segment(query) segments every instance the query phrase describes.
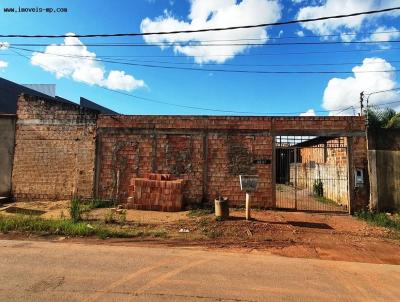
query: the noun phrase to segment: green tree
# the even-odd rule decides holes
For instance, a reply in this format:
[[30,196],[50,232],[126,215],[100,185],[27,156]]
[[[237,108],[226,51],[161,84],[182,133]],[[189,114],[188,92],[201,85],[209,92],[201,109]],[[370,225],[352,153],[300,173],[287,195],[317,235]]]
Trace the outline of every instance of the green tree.
[[387,108],[383,110],[379,110],[375,108],[370,108],[366,110],[366,112],[368,120],[368,127],[373,128],[400,128],[400,113],[396,113],[396,111],[395,110],[391,108]]

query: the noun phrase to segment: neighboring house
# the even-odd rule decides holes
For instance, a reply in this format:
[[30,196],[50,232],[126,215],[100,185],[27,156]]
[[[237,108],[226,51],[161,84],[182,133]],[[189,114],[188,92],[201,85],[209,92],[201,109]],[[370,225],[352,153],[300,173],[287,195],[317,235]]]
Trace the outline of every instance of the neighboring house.
[[80,100],[80,105],[83,107],[99,111],[102,114],[118,114],[118,113],[100,105],[85,98],[81,97]]
[[20,94],[22,93],[36,96],[45,98],[49,98],[48,95],[38,91],[5,79],[0,77],[0,114],[16,114],[17,106],[17,100]]
[[17,105],[18,97],[22,94],[30,95],[38,97],[44,100],[52,100],[57,103],[73,105],[89,109],[98,113],[107,114],[117,114],[117,113],[84,98],[80,98],[80,104],[78,104],[58,96],[56,96],[56,86],[53,84],[27,84],[21,85],[0,77],[0,196],[8,196],[11,190],[11,180],[15,142],[15,132]]
[[78,104],[56,95],[56,88],[55,84],[19,84],[5,79],[0,77],[0,114],[16,114],[17,104],[17,99],[22,93],[35,96],[41,97],[45,99],[49,99],[50,98],[57,101],[61,103],[66,103],[70,104],[79,105],[85,108],[95,110],[102,114],[118,114],[118,113],[98,104],[87,99],[82,97],[80,99],[80,104]]

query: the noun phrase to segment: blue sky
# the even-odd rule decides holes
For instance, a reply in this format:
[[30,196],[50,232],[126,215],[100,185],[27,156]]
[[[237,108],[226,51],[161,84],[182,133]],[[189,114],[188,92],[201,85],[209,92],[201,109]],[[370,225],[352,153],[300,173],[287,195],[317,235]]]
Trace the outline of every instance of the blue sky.
[[[314,24],[283,26],[246,32],[234,32],[182,37],[154,37],[145,40],[141,37],[99,38],[72,38],[70,42],[83,44],[74,47],[46,49],[45,45],[69,43],[62,38],[52,39],[0,39],[2,43],[8,42],[13,48],[22,43],[41,43],[45,46],[28,46],[24,48],[53,54],[44,55],[11,48],[0,50],[0,76],[19,83],[56,83],[58,95],[76,102],[82,96],[124,114],[219,114],[215,112],[177,107],[136,99],[104,89],[99,86],[143,97],[182,105],[238,111],[248,111],[262,113],[292,113],[297,116],[300,112],[330,114],[319,110],[339,110],[357,103],[360,91],[377,91],[398,87],[397,67],[400,56],[396,43],[379,43],[371,45],[340,44],[334,45],[308,45],[252,46],[244,49],[218,46],[188,47],[181,49],[153,47],[110,47],[84,46],[91,43],[141,43],[180,42],[208,40],[239,39],[246,37],[259,38],[257,43],[353,41],[369,40],[400,40],[399,13],[393,13],[370,17],[364,17]],[[285,0],[245,0],[241,1],[227,0],[174,0],[67,1],[3,0],[0,5],[0,34],[66,34],[113,33],[176,29],[241,25],[347,13],[398,6],[400,1],[396,0]],[[192,68],[282,71],[314,71],[323,70],[352,72],[354,68],[360,74],[312,75],[285,74],[281,75],[228,73],[164,69],[106,63],[80,58],[68,58],[82,52],[96,58],[103,56],[122,56],[121,61],[135,60],[134,63],[188,67]],[[68,8],[68,13],[4,13],[3,7],[19,7]],[[393,92],[371,97],[371,103],[380,104],[399,99],[398,93]],[[310,66],[250,66],[255,64],[264,65],[317,64],[329,64],[342,63],[353,63],[348,65]],[[362,73],[371,70],[392,70],[387,73]],[[294,52],[327,52],[296,55],[287,54]],[[308,38],[304,36],[325,35],[324,37]],[[53,55],[60,49],[62,56]],[[282,37],[276,41],[270,37]],[[352,109],[343,113],[352,114]],[[356,33],[350,36],[342,33]]]

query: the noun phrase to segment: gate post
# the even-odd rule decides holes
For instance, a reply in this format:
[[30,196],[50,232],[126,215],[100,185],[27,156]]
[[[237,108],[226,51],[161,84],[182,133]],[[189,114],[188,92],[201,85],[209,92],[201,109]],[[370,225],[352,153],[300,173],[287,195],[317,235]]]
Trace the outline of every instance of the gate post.
[[354,179],[353,158],[353,137],[347,137],[347,150],[348,164],[347,162],[348,168],[348,211],[350,215],[354,214],[354,204],[353,206],[354,200]]
[[272,202],[274,208],[276,208],[276,137],[274,134],[272,137],[272,161],[271,174],[272,172],[271,178]]
[[[297,150],[298,150],[296,146],[294,149],[294,160],[295,174],[294,184],[295,200],[295,208],[297,211]],[[290,166],[290,158],[289,160],[289,168]]]

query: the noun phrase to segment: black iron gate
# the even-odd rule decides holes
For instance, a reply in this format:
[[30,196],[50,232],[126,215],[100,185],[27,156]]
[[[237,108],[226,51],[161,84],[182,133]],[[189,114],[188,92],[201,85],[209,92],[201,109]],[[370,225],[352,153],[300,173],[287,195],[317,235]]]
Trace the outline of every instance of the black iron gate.
[[347,150],[346,142],[345,138],[325,137],[298,137],[280,136],[276,138],[275,146],[275,156],[276,162],[275,170],[276,206],[277,208],[307,211],[326,212],[348,212],[348,183]]

